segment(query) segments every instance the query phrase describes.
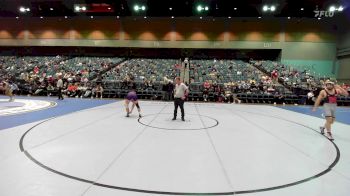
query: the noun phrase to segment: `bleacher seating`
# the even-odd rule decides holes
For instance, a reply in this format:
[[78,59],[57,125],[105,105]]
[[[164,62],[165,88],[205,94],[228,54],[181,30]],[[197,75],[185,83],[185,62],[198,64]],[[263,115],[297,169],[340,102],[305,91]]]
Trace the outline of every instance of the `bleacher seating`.
[[[111,58],[107,57],[78,57],[56,56],[0,56],[0,72],[1,80],[8,78],[15,79],[21,88],[19,92],[24,94],[32,92],[43,87],[46,92],[46,86],[50,83],[54,86],[57,79],[57,74],[61,73],[67,83],[69,83],[90,89],[94,88],[97,82],[102,82],[104,90],[103,96],[113,98],[123,98],[128,92],[131,86],[130,81],[132,80],[137,89],[140,98],[147,99],[161,99],[163,91],[163,85],[177,76],[180,76],[180,69],[178,69],[182,62],[178,59],[165,59],[143,58],[126,59],[115,57]],[[304,90],[310,87],[321,87],[322,78],[318,78],[303,70],[297,70],[282,64],[270,61],[260,61],[244,62],[240,60],[216,60],[190,60],[190,64],[189,75],[191,79],[189,86],[190,89],[189,100],[199,101],[203,101],[203,83],[207,81],[212,85],[208,92],[208,100],[215,101],[227,91],[231,92],[244,103],[273,103],[276,97],[276,93],[284,95],[284,102],[288,104],[302,104],[306,98],[306,94]],[[270,73],[275,69],[278,70],[279,78],[278,82],[271,81]],[[339,105],[350,105],[350,97],[339,97]],[[298,87],[289,92],[288,87]],[[219,93],[214,89],[222,89]]]

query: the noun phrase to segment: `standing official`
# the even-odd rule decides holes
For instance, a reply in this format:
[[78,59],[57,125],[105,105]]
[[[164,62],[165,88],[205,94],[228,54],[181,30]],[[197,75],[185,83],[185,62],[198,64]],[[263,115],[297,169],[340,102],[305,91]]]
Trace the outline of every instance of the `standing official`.
[[185,84],[181,82],[180,77],[176,77],[175,80],[174,98],[174,107],[175,105],[174,112],[174,116],[172,120],[176,120],[177,114],[177,110],[179,106],[181,110],[181,117],[182,121],[185,121],[184,117],[185,117],[184,107],[184,103],[186,98],[188,95],[188,88]]
[[60,75],[59,74],[57,83],[58,95],[58,100],[63,100],[64,99],[62,94],[63,84],[62,75]]

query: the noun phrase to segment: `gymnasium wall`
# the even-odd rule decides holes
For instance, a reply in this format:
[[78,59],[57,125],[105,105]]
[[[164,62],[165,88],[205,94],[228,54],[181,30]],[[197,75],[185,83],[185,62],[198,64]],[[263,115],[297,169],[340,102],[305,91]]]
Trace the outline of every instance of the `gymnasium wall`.
[[341,22],[343,24],[338,37],[337,48],[337,57],[339,65],[338,73],[337,78],[341,81],[345,82],[350,83],[350,31],[349,27],[350,23],[350,15],[348,18],[344,18]]
[[[0,34],[1,45],[3,45],[7,39],[14,39],[20,41],[26,40],[38,45],[35,41],[45,40],[49,42],[55,43],[55,40],[66,41],[58,45],[64,45],[69,41],[78,45],[83,45],[90,46],[97,41],[101,41],[108,40],[115,44],[120,45],[127,43],[132,43],[137,47],[141,47],[143,42],[153,42],[151,41],[163,42],[167,46],[173,46],[165,43],[168,41],[200,41],[209,42],[252,41],[271,41],[276,42],[280,41],[281,35],[281,27],[279,22],[235,21],[230,21],[217,19],[216,21],[210,20],[203,20],[187,18],[183,18],[174,20],[162,19],[142,19],[126,18],[122,20],[118,20],[114,18],[98,18],[90,19],[86,18],[64,19],[46,18],[44,19],[1,19]],[[194,46],[186,44],[186,47],[191,48]],[[209,45],[205,48],[216,48]],[[172,43],[174,47],[178,47],[176,43]],[[98,46],[105,46],[103,42]],[[144,45],[150,47],[154,47],[154,45]],[[204,47],[201,44],[197,47]],[[85,40],[85,44],[80,42]]]
[[59,19],[55,18],[35,19],[31,18],[11,19],[1,19],[0,34],[0,46],[62,46],[119,47],[164,48],[206,48],[229,49],[282,49],[281,61],[295,65],[302,63],[308,68],[313,66],[316,71],[323,75],[335,75],[336,34],[332,24],[325,24],[312,19],[301,22],[294,20],[268,19],[269,20],[249,19],[214,19],[184,18],[173,19],[161,18],[144,19],[140,18],[126,18],[120,19],[103,17],[94,19],[84,18]]
[[336,61],[336,40],[337,30],[332,23],[320,22],[314,19],[309,19],[302,22],[296,21],[295,20],[287,21],[284,32],[285,38],[283,45],[282,62],[291,65],[300,69],[304,69],[309,70],[320,76],[328,76],[335,77],[337,68]]

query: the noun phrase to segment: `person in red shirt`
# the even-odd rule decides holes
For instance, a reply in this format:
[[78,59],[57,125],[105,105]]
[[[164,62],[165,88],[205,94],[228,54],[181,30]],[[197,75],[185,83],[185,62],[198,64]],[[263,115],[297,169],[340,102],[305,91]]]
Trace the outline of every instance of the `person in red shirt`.
[[278,77],[278,72],[276,69],[271,72],[271,78],[274,80],[272,81],[277,81]]
[[77,89],[77,85],[73,84],[69,84],[67,90],[67,94],[72,97],[75,96]]
[[203,85],[205,89],[206,88],[209,89],[211,85],[210,84],[208,81],[205,81]]
[[33,72],[36,74],[38,74],[40,70],[39,70],[38,66],[35,66]]

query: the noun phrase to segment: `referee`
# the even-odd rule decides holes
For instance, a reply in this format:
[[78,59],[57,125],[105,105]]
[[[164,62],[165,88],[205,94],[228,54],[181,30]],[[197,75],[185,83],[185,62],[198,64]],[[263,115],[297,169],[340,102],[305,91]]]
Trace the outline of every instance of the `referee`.
[[182,121],[185,121],[184,116],[185,116],[184,109],[184,103],[186,98],[188,94],[188,88],[185,84],[181,82],[180,77],[176,77],[175,80],[176,86],[175,84],[174,95],[174,105],[175,107],[174,112],[174,116],[172,120],[176,120],[177,114],[177,110],[179,106],[181,110],[181,116]]
[[64,99],[62,94],[63,84],[62,75],[60,75],[59,74],[57,83],[58,95],[58,100],[63,100]]

